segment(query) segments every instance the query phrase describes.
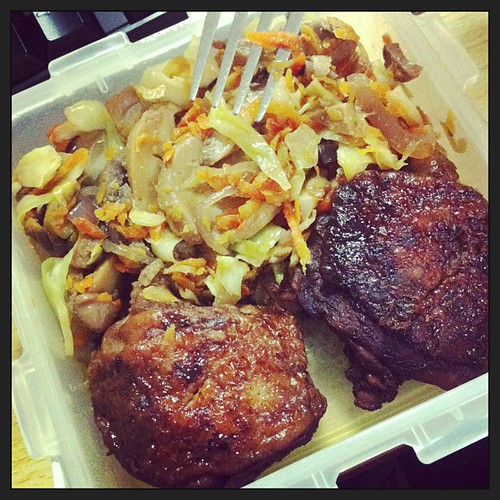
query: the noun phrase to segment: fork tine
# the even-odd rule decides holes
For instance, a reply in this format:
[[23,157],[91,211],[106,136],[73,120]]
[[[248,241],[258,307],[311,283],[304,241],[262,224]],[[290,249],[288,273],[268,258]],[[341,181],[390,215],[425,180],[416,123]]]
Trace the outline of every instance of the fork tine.
[[[247,18],[248,12],[237,12],[234,17],[224,53],[224,55],[212,96],[212,102],[213,108],[217,106],[222,95],[232,65],[239,40]],[[197,57],[194,69],[190,91],[190,100],[194,99],[198,91],[211,48],[221,13],[217,12],[208,12],[205,19]],[[233,108],[233,113],[238,114],[249,90],[255,68],[258,63],[262,48],[253,44],[246,62]],[[273,95],[277,80],[269,76],[266,84],[255,120],[260,121],[263,117]],[[284,31],[291,33],[297,33],[300,29],[304,12],[289,12],[286,25]],[[275,12],[262,12],[256,31],[264,31],[268,29]],[[291,51],[280,48],[276,53],[275,62],[287,61]]]
[[[233,113],[237,115],[239,112],[248,92],[250,84],[252,80],[254,71],[258,63],[262,49],[260,46],[253,44],[250,51],[241,79],[240,83],[233,107]],[[274,12],[262,12],[260,18],[256,31],[266,31],[269,27],[272,20],[275,14]]]
[[221,13],[219,12],[208,12],[205,19],[202,34],[200,41],[198,52],[194,69],[190,91],[190,100],[192,100],[196,97],[202,78],[205,66],[212,46],[212,42],[216,31]]
[[231,31],[225,47],[224,55],[219,72],[219,75],[213,92],[212,105],[216,107],[222,95],[231,67],[237,47],[247,16],[248,12],[237,12],[232,23]]
[[[269,75],[264,92],[261,99],[258,112],[254,121],[261,121],[268,106],[272,98],[277,81],[278,80]],[[296,34],[300,29],[304,13],[305,12],[290,12],[288,18],[284,31]],[[286,61],[290,55],[290,51],[285,49],[280,48],[277,52],[275,58],[276,62]]]

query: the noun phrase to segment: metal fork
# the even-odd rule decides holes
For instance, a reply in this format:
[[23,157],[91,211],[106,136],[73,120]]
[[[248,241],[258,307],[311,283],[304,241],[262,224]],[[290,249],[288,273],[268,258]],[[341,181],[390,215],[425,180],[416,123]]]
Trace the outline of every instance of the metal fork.
[[[214,107],[218,105],[226,83],[241,35],[247,19],[248,12],[237,12],[234,17],[217,80],[213,92],[212,103]],[[196,97],[218,25],[221,12],[208,12],[205,19],[196,62],[195,64],[190,92],[191,101]],[[241,79],[233,108],[233,113],[238,114],[245,100],[262,50],[260,46],[254,44],[251,48]],[[260,121],[263,117],[272,97],[277,80],[269,77],[265,87],[255,120]],[[304,12],[288,12],[284,31],[296,34],[300,28]],[[262,12],[256,31],[266,31],[277,13],[271,12]],[[291,51],[281,48],[276,51],[275,61],[280,62],[288,60]]]

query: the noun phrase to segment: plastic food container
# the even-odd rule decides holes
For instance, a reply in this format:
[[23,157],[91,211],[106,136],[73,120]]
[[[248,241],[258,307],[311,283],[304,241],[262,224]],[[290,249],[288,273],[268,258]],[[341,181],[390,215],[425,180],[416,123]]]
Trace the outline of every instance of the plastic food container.
[[[411,446],[422,463],[431,463],[488,436],[488,374],[447,392],[430,385],[410,381],[403,384],[396,399],[373,413],[354,407],[351,385],[343,375],[346,364],[341,345],[319,324],[311,323],[316,335],[307,335],[310,373],[318,388],[328,398],[328,409],[311,441],[272,466],[247,487],[335,487],[340,473],[401,445]],[[14,408],[29,455],[34,459],[48,456],[52,459],[55,487],[118,488],[147,486],[128,475],[112,456],[108,456],[94,422],[89,394],[84,385],[84,367],[74,359],[65,356],[59,325],[42,290],[39,259],[13,217],[12,226],[12,282],[13,314],[23,348],[23,355],[12,363],[12,395]],[[451,109],[456,116],[457,136],[467,140],[466,153],[454,153],[443,132],[440,141],[458,168],[462,181],[475,187],[488,196],[488,126],[463,91],[477,76],[477,69],[463,48],[450,36],[438,15],[429,13],[419,16],[401,12],[331,12],[353,26],[372,60],[382,58],[382,35],[389,34],[392,40],[400,44],[408,58],[424,67],[423,75],[408,84],[416,102],[430,118],[436,130],[442,132],[441,124]],[[187,20],[132,44],[123,33],[117,33],[58,59],[49,64],[51,79],[12,97],[12,164],[32,148],[46,144],[46,132],[50,126],[62,120],[64,107],[80,99],[105,99],[131,82],[138,82],[145,68],[183,52],[193,35],[201,35],[204,13],[192,13]],[[223,13],[218,36],[227,37],[232,14]]]

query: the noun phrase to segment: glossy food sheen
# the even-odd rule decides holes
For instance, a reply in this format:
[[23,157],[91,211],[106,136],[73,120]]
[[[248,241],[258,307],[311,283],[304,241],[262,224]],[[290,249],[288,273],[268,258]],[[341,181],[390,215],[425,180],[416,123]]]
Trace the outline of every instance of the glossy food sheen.
[[414,379],[450,389],[487,371],[488,347],[488,204],[479,192],[444,175],[438,176],[405,171],[395,172],[367,171],[338,186],[332,198],[332,210],[318,218],[309,242],[313,260],[304,276],[299,270],[294,282],[300,303],[311,314],[325,319],[333,330],[344,342],[350,366],[346,373],[353,384],[356,405],[369,410],[376,409],[396,396],[399,385],[405,380]]
[[111,327],[104,336],[101,349],[95,352],[87,370],[96,422],[110,451],[132,475],[157,487],[238,487],[254,479],[261,471],[296,447],[309,441],[326,409],[326,400],[314,386],[306,370],[307,360],[301,332],[295,319],[279,308],[250,306],[201,307],[185,303],[155,304],[137,301],[128,316]]

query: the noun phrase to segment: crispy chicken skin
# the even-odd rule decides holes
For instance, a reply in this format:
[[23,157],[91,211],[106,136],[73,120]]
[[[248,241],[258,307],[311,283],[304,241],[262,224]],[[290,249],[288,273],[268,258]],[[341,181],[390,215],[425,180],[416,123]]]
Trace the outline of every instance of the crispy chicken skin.
[[259,473],[297,447],[309,441],[326,409],[326,400],[315,387],[307,371],[307,360],[301,331],[294,317],[275,307],[245,306],[198,306],[181,302],[153,305],[138,301],[127,316],[108,329],[103,338],[101,349],[94,352],[87,372],[96,423],[109,450],[132,475],[154,486],[167,488],[188,487],[239,487],[255,479]]
[[400,383],[413,378],[448,390],[487,371],[488,349],[488,204],[481,194],[447,176],[438,177],[414,172],[423,170],[418,168],[406,172],[366,171],[339,185],[333,194],[331,211],[318,217],[308,242],[313,260],[304,273],[298,269],[292,280],[299,302],[309,314],[324,319],[345,344],[345,353],[351,362],[345,374],[352,383],[356,406],[374,411],[396,397]]

